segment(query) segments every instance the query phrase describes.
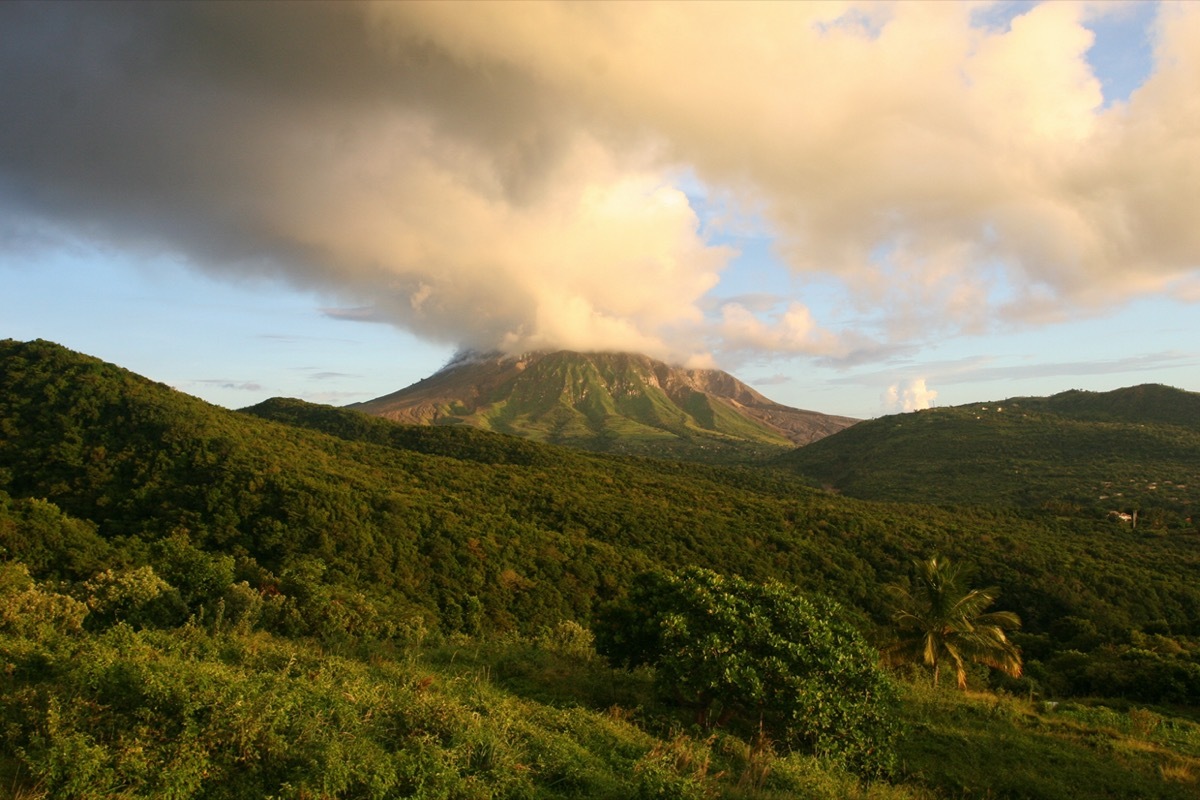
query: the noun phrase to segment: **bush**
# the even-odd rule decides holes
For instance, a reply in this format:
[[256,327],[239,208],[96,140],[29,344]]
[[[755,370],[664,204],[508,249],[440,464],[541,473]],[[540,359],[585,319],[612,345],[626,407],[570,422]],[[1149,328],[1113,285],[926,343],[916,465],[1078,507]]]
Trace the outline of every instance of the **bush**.
[[120,570],[105,570],[83,584],[87,606],[90,610],[89,626],[105,627],[122,621],[135,627],[167,626],[181,621],[185,610],[177,592],[148,565],[134,569]]
[[589,660],[595,657],[594,640],[592,632],[573,620],[564,620],[551,627],[545,627],[538,639],[538,643],[543,649],[584,660]]
[[18,563],[0,564],[0,631],[21,636],[39,638],[50,632],[65,633],[78,633],[89,610],[84,604],[70,597],[45,590],[33,582],[24,564]]
[[780,742],[832,759],[866,775],[888,773],[893,766],[894,690],[878,666],[877,655],[831,601],[805,596],[779,583],[756,584],[696,567],[673,574],[640,575],[627,599],[602,611],[596,630],[597,649],[613,663],[630,668],[646,664],[655,667],[655,684],[663,698],[693,710],[702,728],[738,722],[746,731],[761,729]]

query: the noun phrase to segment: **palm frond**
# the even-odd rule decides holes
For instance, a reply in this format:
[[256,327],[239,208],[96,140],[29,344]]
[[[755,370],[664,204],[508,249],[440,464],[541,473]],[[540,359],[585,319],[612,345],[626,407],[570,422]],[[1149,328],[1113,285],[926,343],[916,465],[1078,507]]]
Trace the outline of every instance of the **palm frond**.
[[1005,631],[1020,628],[1020,617],[1011,611],[985,611],[999,596],[999,588],[967,589],[962,583],[963,568],[940,556],[914,561],[914,579],[912,589],[894,583],[885,588],[892,610],[892,621],[901,632],[899,640],[888,649],[888,658],[893,664],[903,660],[920,662],[933,669],[935,685],[943,662],[953,664],[960,689],[966,687],[966,664],[981,663],[1015,677],[1021,675],[1021,652],[1007,637]]

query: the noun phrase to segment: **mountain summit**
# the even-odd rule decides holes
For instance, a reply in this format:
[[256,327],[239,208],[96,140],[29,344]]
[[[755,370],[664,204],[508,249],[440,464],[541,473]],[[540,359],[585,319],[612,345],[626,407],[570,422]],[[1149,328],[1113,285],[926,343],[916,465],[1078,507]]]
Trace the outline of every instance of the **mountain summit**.
[[775,403],[723,371],[681,369],[642,355],[619,353],[584,353],[562,351],[514,356],[472,353],[459,356],[434,375],[395,393],[348,407],[401,422],[439,425],[462,424],[595,451],[677,457],[709,461],[725,461],[769,455],[809,443],[854,424],[858,420],[794,408]]

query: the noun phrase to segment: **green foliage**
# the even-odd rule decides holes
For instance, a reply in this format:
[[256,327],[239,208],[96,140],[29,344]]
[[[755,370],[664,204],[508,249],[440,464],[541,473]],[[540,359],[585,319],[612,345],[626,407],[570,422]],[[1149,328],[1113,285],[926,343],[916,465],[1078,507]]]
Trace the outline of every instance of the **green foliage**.
[[947,800],[964,797],[1074,799],[1083,785],[1093,797],[1159,800],[1193,797],[1200,772],[1200,725],[1161,709],[1040,703],[988,695],[933,691],[926,682],[902,687],[904,733],[897,741],[904,769],[892,782],[865,780],[824,760],[785,748],[760,735],[653,733],[653,701],[630,675],[609,672],[599,660],[566,656],[537,641],[508,636],[502,641],[463,639],[428,650],[377,648],[359,655],[334,656],[317,646],[264,634],[209,634],[201,626],[139,631],[119,625],[102,632],[34,640],[0,630],[0,777],[15,797],[336,798],[447,798],[492,797],[587,798],[671,797],[758,800]]
[[[646,786],[690,787],[691,775],[660,761],[655,740],[629,723],[579,708],[558,709],[519,699],[486,681],[379,656],[362,661],[326,655],[314,648],[265,636],[210,636],[198,628],[138,632],[119,626],[86,639],[30,651],[18,640],[0,636],[0,662],[9,664],[0,710],[5,746],[41,790],[54,797],[301,798],[629,797],[645,793]],[[653,777],[642,775],[641,763],[653,763]]]
[[658,743],[634,765],[633,772],[636,782],[636,793],[634,797],[640,800],[703,800],[711,796],[714,788],[709,780],[711,757],[710,747],[712,740],[698,742],[686,736],[680,735],[671,740]]
[[38,639],[57,633],[79,633],[89,610],[84,603],[35,584],[24,564],[17,562],[0,563],[0,632]]
[[1042,682],[1053,696],[1123,698],[1140,702],[1194,705],[1200,694],[1200,666],[1193,653],[1159,652],[1134,645],[1107,645],[1089,653],[1067,650],[1057,653],[1044,664],[1038,665],[1043,674]]
[[877,656],[832,602],[804,596],[777,583],[755,584],[738,577],[724,577],[706,569],[691,568],[675,574],[643,576],[627,598],[600,619],[598,640],[599,652],[623,666],[653,665],[658,690],[696,712],[697,721],[703,728],[740,719],[744,727],[759,726],[786,744],[839,760],[869,774],[885,772],[891,767],[892,690],[876,664]]
[[546,628],[538,639],[541,646],[548,650],[565,655],[581,659],[589,659],[595,655],[594,636],[592,632],[574,620],[564,620],[553,626]]
[[899,631],[899,639],[888,651],[894,660],[922,663],[932,669],[934,686],[938,685],[941,667],[946,663],[954,669],[959,689],[966,689],[968,663],[982,663],[1016,677],[1021,676],[1022,662],[1019,650],[1007,637],[1006,631],[1020,627],[1020,619],[1010,611],[986,612],[1000,592],[996,588],[970,589],[966,586],[962,568],[944,557],[936,556],[914,562],[915,585],[911,588],[896,584],[887,587],[894,605],[892,618]]
[[322,432],[350,441],[367,442],[391,448],[485,464],[515,464],[523,466],[552,465],[555,459],[547,449],[527,440],[510,436],[499,436],[469,427],[447,427],[412,425],[398,425],[388,420],[352,410],[314,404],[289,398],[272,398],[254,406],[242,409],[244,413],[294,426]]
[[[1159,386],[1139,386],[1106,393],[1068,392],[1046,398],[1020,398],[888,416],[858,424],[780,458],[778,464],[855,498],[914,502],[1013,506],[1067,516],[1086,515],[1109,521],[1111,512],[1139,513],[1138,529],[1197,533],[1200,520],[1200,394]],[[1130,526],[1112,519],[1112,526]]]
[[152,560],[158,574],[170,585],[178,591],[183,602],[191,609],[213,604],[220,599],[233,582],[235,561],[232,556],[207,552],[195,547],[186,531],[180,529],[154,545]]
[[[52,591],[86,599],[79,585],[110,569],[116,574],[147,566],[169,585],[157,617],[125,620],[136,626],[184,623],[317,637],[338,651],[370,642],[431,640],[458,633],[538,633],[565,620],[588,624],[597,605],[623,593],[636,573],[696,565],[838,598],[863,630],[888,622],[881,585],[905,578],[912,552],[942,552],[977,566],[980,584],[1005,587],[998,610],[1020,613],[1029,679],[1012,689],[1062,697],[1107,685],[1142,702],[1200,702],[1189,675],[1200,662],[1200,555],[1194,536],[1117,524],[1102,515],[857,501],[811,490],[802,478],[782,472],[591,455],[463,427],[415,428],[299,401],[273,401],[267,417],[226,411],[47,342],[0,342],[0,547]],[[940,425],[925,412],[899,418],[917,442]],[[929,445],[921,470],[952,452],[972,452],[960,443]],[[1149,425],[1147,459],[1163,444]],[[120,620],[120,613],[86,622],[99,628]],[[1161,414],[1157,424],[1181,426],[1176,414]],[[1165,639],[1146,648],[1133,640],[1142,635]],[[1116,416],[1087,425],[1128,425]],[[1087,631],[1064,622],[1086,620]],[[980,471],[977,484],[995,482]]]
[[37,498],[13,498],[0,489],[0,556],[21,561],[40,577],[74,579],[86,577],[97,571],[112,558],[110,544],[97,534],[95,525],[69,516],[53,503]]
[[908,780],[919,780],[936,797],[984,797],[1012,799],[1073,800],[1081,796],[1106,800],[1179,800],[1196,797],[1200,774],[1200,725],[1186,718],[1168,717],[1134,707],[1125,712],[1114,708],[1031,702],[1020,698],[935,689],[926,681],[903,686],[901,707],[907,733],[900,741],[899,752]]
[[110,569],[98,574],[83,584],[82,589],[90,613],[89,622],[97,626],[110,626],[119,622],[137,626],[164,626],[179,621],[178,593],[149,566],[136,568],[121,570]]

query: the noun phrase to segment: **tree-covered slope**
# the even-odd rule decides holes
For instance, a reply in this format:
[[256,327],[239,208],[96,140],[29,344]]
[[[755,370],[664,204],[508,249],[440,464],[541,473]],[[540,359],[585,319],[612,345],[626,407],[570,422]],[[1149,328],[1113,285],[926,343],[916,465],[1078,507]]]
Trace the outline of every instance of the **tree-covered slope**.
[[[1103,683],[1094,667],[1140,647],[1123,670],[1158,669],[1176,677],[1118,684],[1119,692],[1200,693],[1190,637],[1200,636],[1200,538],[1161,536],[1091,517],[856,501],[807,488],[801,479],[781,472],[589,454],[492,433],[458,428],[408,428],[343,410],[278,400],[246,413],[221,410],[116,367],[45,342],[2,342],[0,352],[0,545],[42,579],[89,580],[103,570],[150,566],[180,593],[175,606],[157,612],[176,619],[209,612],[218,598],[240,604],[245,596],[221,594],[236,583],[264,598],[264,625],[284,633],[387,638],[405,626],[464,632],[536,631],[565,619],[589,621],[597,603],[625,592],[633,575],[647,569],[701,566],[754,580],[775,579],[832,597],[855,610],[868,633],[886,619],[880,586],[906,578],[911,559],[937,552],[978,566],[977,583],[1003,587],[998,607],[1022,616],[1031,660],[1047,665],[1041,679],[1061,692]],[[1145,643],[1169,638],[1173,652],[1146,655]],[[1057,661],[1068,649],[1085,653],[1084,662]]]
[[[402,426],[342,409],[276,399],[243,413],[215,408],[114,366],[45,342],[5,342],[0,345],[0,780],[17,797],[526,797],[833,798],[1074,797],[1082,779],[1096,798],[1179,798],[1192,796],[1200,766],[1200,728],[1160,704],[1200,705],[1200,536],[1142,533],[1093,517],[859,501],[814,490],[786,472],[596,455],[478,430]],[[883,584],[906,579],[911,558],[934,551],[977,566],[974,583],[1003,587],[998,607],[1020,613],[1026,677],[1002,685],[1016,696],[940,694],[900,678],[896,773],[868,779],[812,748],[756,735],[752,721],[681,735],[688,720],[658,669],[619,673],[596,657],[588,628],[600,607],[629,610],[630,587],[653,571],[700,565],[728,575],[826,594],[850,609],[849,623],[881,646],[887,640]],[[1038,702],[1074,696],[1116,697],[1108,706]],[[745,666],[744,676],[768,674],[779,665],[771,659]]]
[[1069,507],[1095,514],[1140,511],[1139,524],[1154,529],[1196,529],[1200,510],[1200,395],[1162,386],[1141,386],[1104,393],[1069,392],[1046,398],[1016,398],[1000,402],[936,409],[885,417],[860,424],[781,458],[777,463],[816,482],[855,497],[922,502]]
[[1158,424],[1185,428],[1200,432],[1200,393],[1190,392],[1159,384],[1145,384],[1106,392],[1095,392],[1072,390],[1044,398],[1036,397],[1015,398],[1011,403],[1017,403],[1026,409],[1051,412],[1064,417],[1088,421],[1143,424]]
[[273,398],[240,411],[260,418],[329,434],[337,438],[484,464],[514,464],[526,466],[550,466],[563,459],[572,459],[568,453],[515,436],[501,435],[469,427],[449,427],[399,424],[388,419],[349,409],[309,403],[291,398]]

